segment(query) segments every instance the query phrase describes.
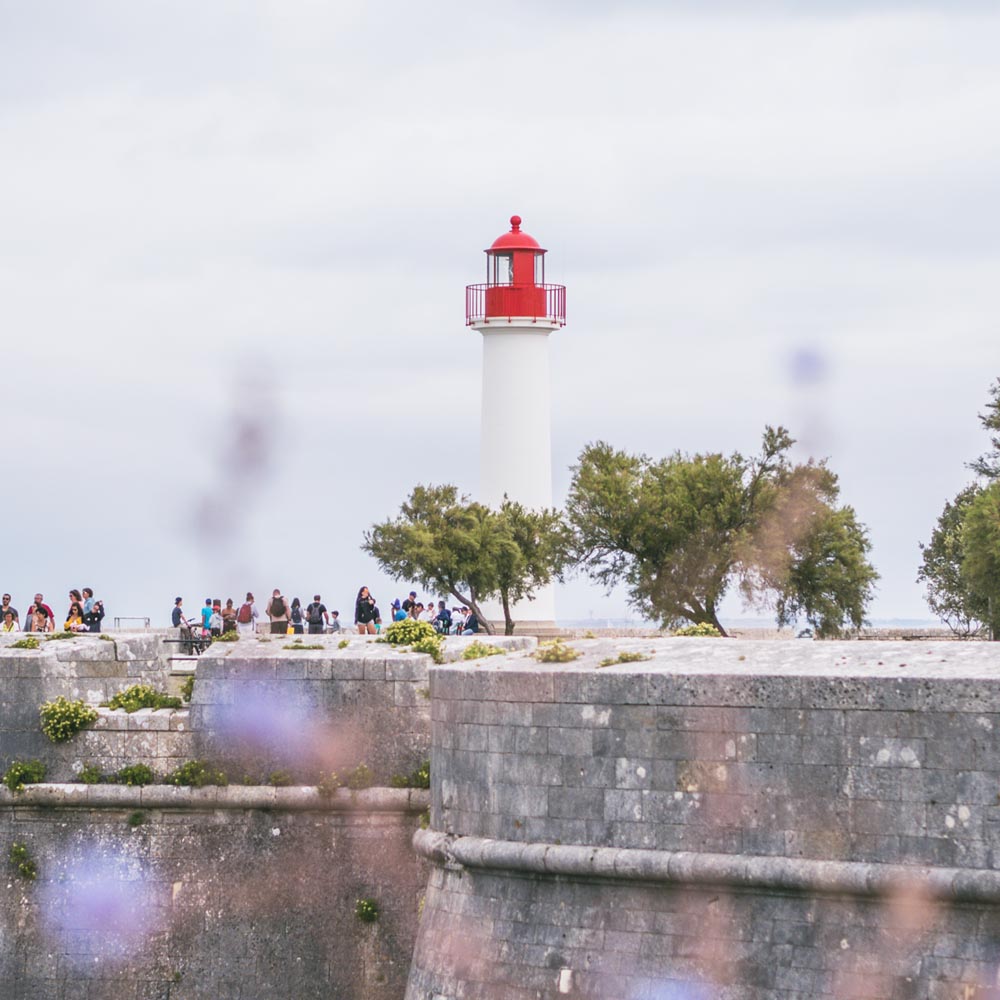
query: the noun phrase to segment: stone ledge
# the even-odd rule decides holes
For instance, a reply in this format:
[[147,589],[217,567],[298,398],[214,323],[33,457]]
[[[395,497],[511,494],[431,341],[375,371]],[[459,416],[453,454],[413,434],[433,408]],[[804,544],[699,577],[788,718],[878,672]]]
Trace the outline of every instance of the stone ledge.
[[929,899],[948,902],[1000,903],[1000,871],[897,865],[779,857],[746,856],[501,841],[477,837],[457,837],[430,830],[416,830],[412,841],[417,854],[441,866],[645,882],[657,882],[858,897],[881,897],[900,891],[915,892]]
[[429,808],[430,792],[423,789],[402,789],[379,787],[356,791],[338,789],[332,796],[322,797],[315,786],[294,786],[284,787],[235,785],[194,788],[169,785],[128,786],[114,785],[89,785],[74,783],[28,784],[23,791],[15,794],[0,786],[0,806],[59,808],[116,809],[138,808],[194,809],[260,809],[282,811],[365,812],[419,813]]

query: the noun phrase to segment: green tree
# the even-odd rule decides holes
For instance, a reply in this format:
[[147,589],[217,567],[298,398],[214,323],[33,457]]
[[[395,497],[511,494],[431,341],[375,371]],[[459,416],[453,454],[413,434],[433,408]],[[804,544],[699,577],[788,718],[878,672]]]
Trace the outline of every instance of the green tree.
[[991,481],[1000,479],[1000,378],[998,378],[990,388],[986,411],[978,416],[982,425],[990,434],[990,450],[968,465],[977,475]]
[[575,468],[567,506],[568,519],[576,534],[576,559],[592,578],[606,586],[625,582],[632,606],[670,628],[683,621],[711,624],[726,634],[717,616],[721,600],[735,581],[749,604],[775,604],[780,623],[791,623],[801,614],[822,635],[836,635],[848,623],[859,628],[877,576],[866,557],[870,545],[851,508],[836,508],[837,478],[822,464],[790,465],[786,455],[793,442],[785,429],[767,427],[759,456],[748,459],[738,453],[687,456],[678,452],[660,461],[622,452],[601,441],[584,449]]
[[962,583],[987,604],[986,618],[993,641],[1000,641],[1000,481],[992,483],[977,494],[969,504],[963,520],[961,533],[962,557]]
[[504,608],[506,634],[512,634],[516,625],[511,616],[512,603],[532,599],[535,592],[562,571],[569,549],[569,533],[558,513],[550,510],[532,511],[506,499],[497,512],[462,495],[451,485],[415,487],[396,518],[374,525],[366,534],[362,549],[374,557],[385,572],[396,579],[415,580],[428,590],[450,594],[474,612],[489,634],[494,630],[481,609],[481,602],[499,598]]
[[988,602],[983,595],[970,587],[967,577],[963,573],[963,523],[971,504],[982,491],[980,486],[973,484],[962,490],[953,501],[946,502],[928,543],[920,545],[923,555],[916,582],[927,584],[926,599],[931,610],[957,635],[970,636],[982,633],[988,618]]
[[536,511],[528,509],[506,497],[496,515],[498,531],[502,540],[496,547],[496,588],[503,609],[506,636],[513,634],[516,624],[512,617],[512,604],[532,600],[536,591],[561,575],[570,555],[572,536],[560,513],[551,509]]

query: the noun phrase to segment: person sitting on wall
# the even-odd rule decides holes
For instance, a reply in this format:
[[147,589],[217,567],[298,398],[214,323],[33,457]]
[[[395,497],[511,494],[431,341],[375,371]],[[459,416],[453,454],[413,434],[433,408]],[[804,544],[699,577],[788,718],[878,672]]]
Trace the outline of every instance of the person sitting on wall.
[[14,620],[19,623],[19,615],[18,610],[11,605],[11,595],[5,593],[2,597],[2,605],[0,605],[0,620],[4,617],[9,610],[13,615]]
[[70,606],[64,626],[64,631],[69,632],[81,632],[88,631],[88,627],[83,620],[83,615],[82,604],[74,600]]
[[478,618],[475,612],[463,608],[463,611],[468,611],[465,620],[463,629],[461,635],[472,635],[478,633],[480,626]]
[[13,632],[21,632],[20,627],[18,622],[13,613],[12,609],[9,608],[4,612],[2,625],[0,625],[0,632],[6,633]]
[[40,608],[45,612],[44,617],[45,627],[41,631],[46,631],[53,630],[55,617],[51,607],[44,603],[42,593],[36,593],[34,601],[28,610],[26,617],[25,631],[39,631],[35,626],[36,622],[35,613]]
[[452,616],[443,600],[439,600],[437,613],[431,621],[437,632],[447,635],[450,631],[452,626]]
[[[86,626],[88,631],[92,633],[100,633],[103,619],[105,616],[105,610],[102,601],[93,599],[93,592],[90,591],[90,607],[88,611],[85,601],[83,612],[83,621]],[[84,588],[84,595],[87,595],[88,590]]]
[[45,604],[35,604],[33,608],[31,619],[31,626],[30,631],[35,632],[46,632],[54,630],[54,624]]
[[333,610],[330,614],[330,619],[327,625],[327,633],[337,633],[343,630],[339,619],[339,611]]

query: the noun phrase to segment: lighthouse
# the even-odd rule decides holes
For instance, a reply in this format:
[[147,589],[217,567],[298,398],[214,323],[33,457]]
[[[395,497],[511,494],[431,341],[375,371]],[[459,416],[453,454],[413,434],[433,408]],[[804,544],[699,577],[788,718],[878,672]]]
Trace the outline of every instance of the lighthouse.
[[[549,334],[565,324],[565,286],[545,284],[545,251],[534,238],[521,230],[521,219],[516,214],[510,218],[511,230],[498,237],[486,251],[486,283],[466,286],[466,324],[481,333],[483,345],[480,471],[480,501],[496,509],[506,496],[531,510],[552,507],[551,406],[550,395]],[[540,588],[533,601],[519,603],[512,611],[519,630],[553,628],[555,619],[553,587]],[[498,605],[484,609],[494,622],[504,620]]]

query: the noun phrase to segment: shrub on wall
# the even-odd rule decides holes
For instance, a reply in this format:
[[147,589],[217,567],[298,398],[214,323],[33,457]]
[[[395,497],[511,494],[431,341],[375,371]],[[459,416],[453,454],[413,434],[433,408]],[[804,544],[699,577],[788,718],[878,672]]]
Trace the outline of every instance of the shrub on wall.
[[548,663],[559,663],[570,662],[578,658],[582,653],[567,645],[561,639],[557,638],[547,642],[540,644],[534,655],[537,660]]
[[122,767],[116,774],[116,778],[118,782],[129,786],[143,786],[154,782],[155,776],[151,768],[144,764],[135,764]]
[[410,645],[428,637],[439,638],[438,634],[430,623],[411,619],[406,619],[390,624],[384,631],[383,636],[377,641],[383,641],[395,645]]
[[[436,663],[442,663],[444,659],[442,647],[443,639],[441,635],[435,633],[432,635],[428,635],[418,640],[411,645],[411,650],[415,652],[429,654]],[[419,624],[428,624],[426,623],[416,623]]]
[[503,650],[496,646],[475,640],[464,649],[462,656],[463,660],[470,660],[503,654]]
[[46,765],[38,760],[23,761],[15,760],[10,765],[2,776],[2,780],[11,792],[16,793],[22,791],[26,784],[39,783],[44,780],[46,772]]
[[191,674],[186,678],[181,687],[181,697],[184,703],[190,703],[193,696],[193,691],[195,680],[195,675]]
[[42,730],[52,742],[63,742],[73,737],[77,732],[96,721],[98,717],[97,711],[82,700],[69,701],[60,695],[54,701],[45,703],[40,706],[39,711]]
[[367,923],[372,923],[378,920],[380,911],[377,901],[371,898],[358,898],[356,902],[355,914],[358,920]]
[[14,842],[11,847],[9,857],[10,862],[16,869],[21,876],[30,880],[34,880],[37,876],[37,867],[34,861],[31,857],[26,845],[22,842]]
[[682,637],[721,637],[722,633],[712,624],[703,622],[682,627],[675,630],[672,635]]
[[10,644],[9,648],[16,649],[28,649],[37,650],[39,647],[39,640],[34,636],[26,636]]
[[180,765],[176,770],[165,777],[165,783],[199,788],[208,785],[217,785],[224,786],[228,784],[228,778],[224,772],[211,768],[206,762],[198,760],[192,760]]
[[157,709],[166,708],[175,709],[183,707],[180,698],[169,696],[165,692],[158,691],[149,685],[137,684],[124,689],[113,696],[107,705],[112,709],[124,709],[128,714],[146,708]]

